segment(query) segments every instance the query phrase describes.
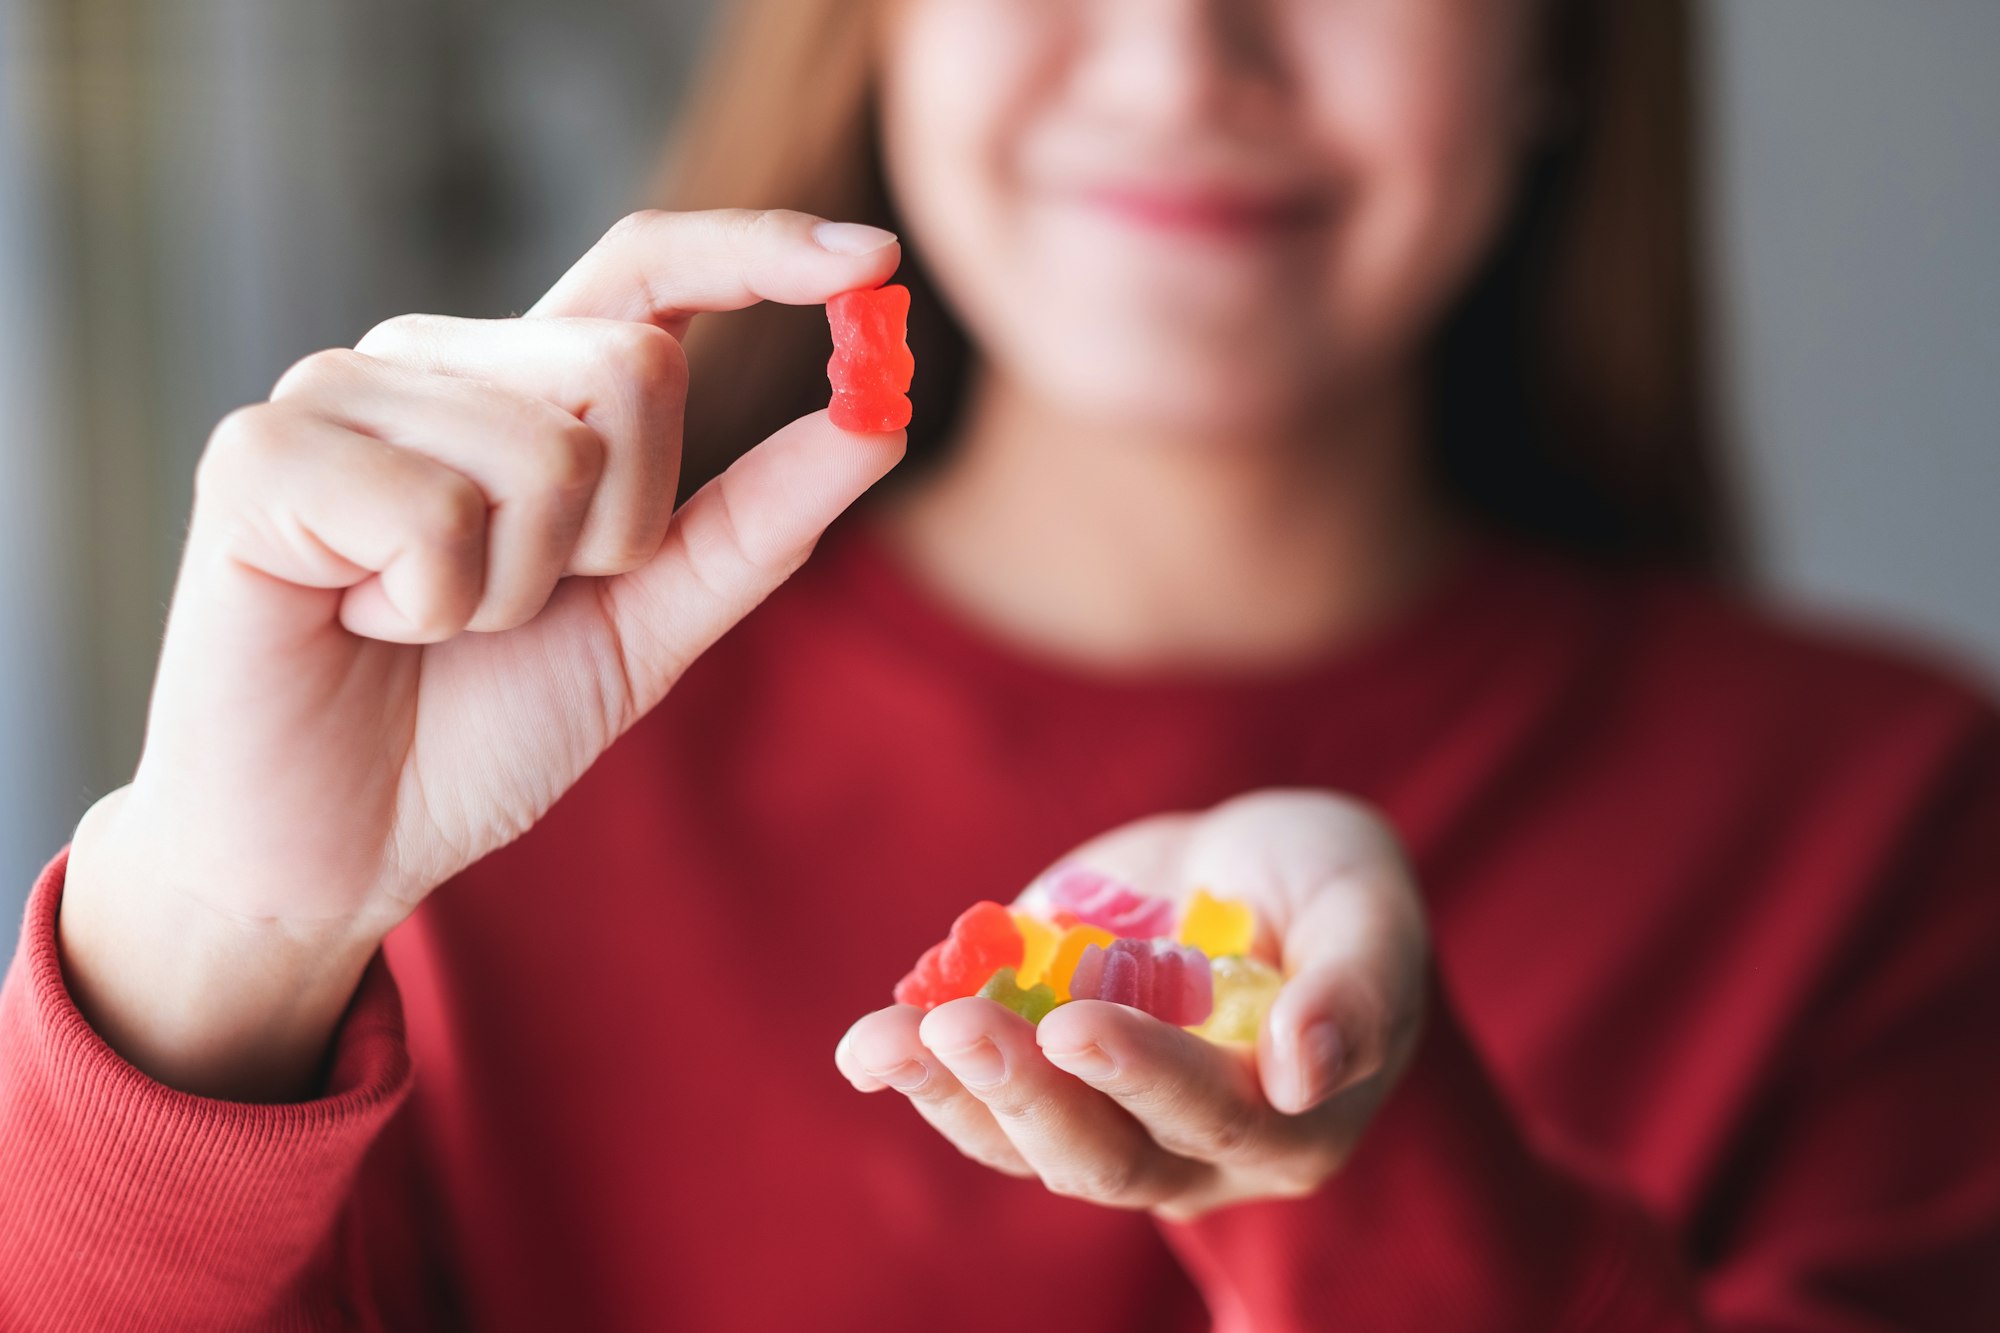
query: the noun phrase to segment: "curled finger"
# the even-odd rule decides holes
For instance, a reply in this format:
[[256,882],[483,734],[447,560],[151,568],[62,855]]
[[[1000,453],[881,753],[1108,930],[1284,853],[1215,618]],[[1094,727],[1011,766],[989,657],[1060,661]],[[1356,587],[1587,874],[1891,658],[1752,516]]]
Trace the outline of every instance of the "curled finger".
[[1024,1179],[1035,1174],[999,1127],[990,1111],[924,1046],[918,1034],[923,1011],[900,1004],[863,1017],[849,1031],[837,1049],[836,1062],[860,1091],[891,1088],[904,1094],[922,1117],[967,1157],[993,1169]]
[[972,997],[943,1004],[922,1019],[920,1033],[924,1046],[991,1112],[993,1120],[1051,1191],[1114,1207],[1153,1209],[1201,1185],[1212,1168],[1167,1152],[1110,1098],[1052,1065],[1042,1054],[1030,1024],[990,1001]]

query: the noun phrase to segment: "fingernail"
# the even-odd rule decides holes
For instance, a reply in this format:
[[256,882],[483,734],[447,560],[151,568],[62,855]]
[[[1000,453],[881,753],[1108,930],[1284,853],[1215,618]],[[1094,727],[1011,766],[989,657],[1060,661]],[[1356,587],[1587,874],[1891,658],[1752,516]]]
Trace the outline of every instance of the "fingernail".
[[894,1088],[906,1092],[920,1089],[930,1078],[930,1070],[923,1062],[913,1060],[905,1062],[887,1070],[866,1070],[869,1075]]
[[1105,1080],[1116,1074],[1117,1065],[1100,1046],[1091,1045],[1071,1050],[1045,1052],[1051,1062],[1078,1077],[1088,1080]]
[[982,1039],[964,1048],[942,1055],[946,1065],[961,1082],[972,1087],[989,1087],[1000,1083],[1006,1075],[1005,1059],[992,1042]]
[[812,228],[812,237],[823,249],[836,254],[857,256],[871,253],[897,241],[896,235],[888,230],[863,224],[833,221],[823,221]]
[[1308,1026],[1300,1035],[1296,1075],[1299,1112],[1307,1111],[1322,1102],[1333,1091],[1343,1060],[1343,1046],[1337,1030],[1331,1021],[1321,1020]]

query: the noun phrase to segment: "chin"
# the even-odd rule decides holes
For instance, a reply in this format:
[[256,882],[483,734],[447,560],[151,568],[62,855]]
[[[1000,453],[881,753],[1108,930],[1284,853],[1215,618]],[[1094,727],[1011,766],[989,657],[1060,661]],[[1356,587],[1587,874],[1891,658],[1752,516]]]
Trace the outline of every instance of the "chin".
[[1152,429],[1164,434],[1247,435],[1295,424],[1307,405],[1321,396],[1329,368],[1322,357],[1306,354],[1299,343],[1265,338],[1226,340],[1159,336],[1159,328],[1109,327],[1078,322],[1052,325],[1068,333],[1019,346],[1012,372],[1047,403],[1081,420],[1102,423],[1107,429]]
[[1080,373],[1076,363],[1026,368],[1026,380],[1046,402],[1068,415],[1118,434],[1136,431],[1156,432],[1162,435],[1251,437],[1296,420],[1305,397],[1297,386],[1244,377],[1225,367],[1188,367],[1180,374],[1162,375],[1159,364],[1144,367],[1141,373]]

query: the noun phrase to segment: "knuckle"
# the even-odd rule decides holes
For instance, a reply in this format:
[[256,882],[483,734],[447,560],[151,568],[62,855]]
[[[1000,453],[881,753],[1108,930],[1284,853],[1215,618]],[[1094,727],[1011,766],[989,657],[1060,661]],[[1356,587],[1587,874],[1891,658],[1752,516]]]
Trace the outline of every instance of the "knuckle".
[[439,316],[415,313],[405,313],[383,320],[368,331],[356,345],[355,350],[364,354],[377,356],[408,353],[411,349],[429,344],[437,338],[445,321]]
[[430,582],[411,596],[412,607],[405,613],[416,642],[438,643],[447,641],[470,629],[477,589],[476,582],[458,572],[430,575]]
[[1046,1174],[1045,1183],[1051,1191],[1064,1196],[1102,1203],[1119,1204],[1131,1199],[1138,1182],[1138,1167],[1135,1159],[1119,1154],[1074,1163],[1064,1169]]
[[725,487],[718,494],[718,503],[714,508],[714,534],[715,545],[738,570],[760,563],[760,558],[771,553],[754,550],[732,491]]
[[787,209],[736,209],[717,210],[708,215],[715,225],[721,249],[741,262],[751,256],[784,243],[796,234],[799,219],[806,215]]
[[468,628],[468,617],[456,608],[456,604],[465,600],[464,590],[443,586],[431,589],[430,594],[408,617],[417,642],[437,643],[449,640]]
[[543,459],[545,485],[562,499],[571,500],[588,495],[601,477],[606,455],[605,443],[599,433],[570,414],[561,413],[563,420],[555,423]]
[[1262,1123],[1254,1108],[1246,1105],[1233,1108],[1222,1116],[1203,1125],[1193,1136],[1193,1145],[1200,1156],[1212,1161],[1226,1161],[1241,1158],[1251,1153],[1260,1142]]
[[1230,1097],[1216,1105],[1206,1096],[1195,1095],[1180,1084],[1158,1079],[1150,1079],[1113,1090],[1118,1101],[1148,1124],[1157,1140],[1177,1154],[1214,1163],[1254,1156],[1266,1146],[1269,1128],[1259,1106],[1242,1097]]
[[709,215],[724,235],[733,241],[746,242],[754,239],[760,228],[766,225],[765,219],[771,210],[740,208],[718,209]]
[[933,1074],[917,1087],[903,1090],[903,1094],[913,1102],[932,1107],[942,1108],[956,1103],[963,1094],[951,1086],[949,1080],[942,1079]]
[[595,576],[611,576],[632,571],[648,563],[656,553],[657,547],[649,548],[643,540],[629,533],[623,533],[588,540],[579,548],[573,562],[574,572]]
[[1034,1174],[1017,1158],[996,1148],[983,1144],[959,1144],[961,1155],[984,1167],[1017,1178],[1021,1178]]
[[547,603],[554,590],[551,586],[511,597],[502,602],[482,607],[472,618],[466,627],[479,632],[501,632],[516,628],[533,620]]
[[350,380],[360,367],[362,354],[352,349],[330,348],[313,352],[297,361],[282,374],[270,395],[274,401],[310,388]]
[[437,547],[456,548],[479,542],[483,537],[487,520],[487,498],[471,480],[457,474],[448,474],[422,490],[417,520],[425,538]]
[[608,344],[606,355],[613,373],[621,380],[635,382],[640,386],[683,383],[687,376],[687,362],[683,346],[664,330],[654,325],[632,322],[617,325],[607,334]]
[[984,1091],[980,1098],[997,1118],[1015,1123],[1034,1122],[1048,1118],[1049,1100],[1046,1096],[1022,1090],[1013,1085],[1012,1079],[989,1091]]
[[268,409],[263,403],[238,407],[225,414],[212,430],[204,456],[205,461],[236,454],[250,447],[255,439],[263,434],[263,417]]
[[800,211],[788,209],[770,209],[755,212],[752,216],[752,231],[758,239],[776,240],[791,237],[814,220]]
[[214,428],[197,467],[196,480],[198,489],[210,487],[230,474],[244,469],[267,457],[280,441],[282,433],[276,429],[275,413],[267,403],[236,408],[224,416]]
[[608,242],[627,239],[644,234],[657,226],[666,215],[664,211],[655,209],[641,209],[626,214],[615,221],[605,234],[604,240]]

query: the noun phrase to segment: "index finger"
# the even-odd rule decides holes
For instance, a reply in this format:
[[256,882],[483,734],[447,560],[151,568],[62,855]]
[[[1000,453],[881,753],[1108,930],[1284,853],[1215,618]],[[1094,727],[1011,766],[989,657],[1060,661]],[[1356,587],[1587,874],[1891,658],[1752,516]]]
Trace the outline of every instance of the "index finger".
[[679,338],[695,313],[738,309],[766,300],[787,304],[817,304],[845,291],[881,285],[900,262],[900,246],[893,233],[856,223],[834,222],[791,210],[711,210],[688,212],[643,211],[620,220],[527,312],[528,316],[595,317],[656,324]]

